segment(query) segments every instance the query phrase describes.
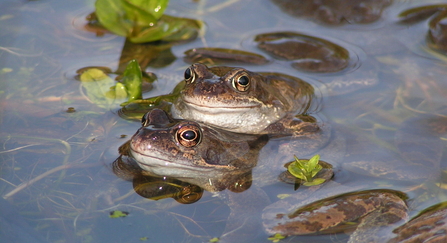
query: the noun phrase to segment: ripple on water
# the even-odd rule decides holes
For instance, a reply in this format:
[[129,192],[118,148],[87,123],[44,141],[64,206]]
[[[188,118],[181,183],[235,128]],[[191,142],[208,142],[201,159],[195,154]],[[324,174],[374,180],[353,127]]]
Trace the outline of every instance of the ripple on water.
[[94,10],[90,8],[84,8],[74,11],[70,15],[74,16],[71,17],[72,21],[72,26],[74,29],[70,33],[75,36],[75,37],[85,41],[96,42],[94,43],[101,42],[106,42],[118,37],[118,36],[107,31],[96,27],[90,24],[86,17],[90,16]]
[[366,56],[364,52],[359,48],[355,46],[336,39],[319,36],[311,33],[290,31],[288,30],[277,31],[277,29],[273,32],[267,30],[261,33],[258,31],[242,41],[242,46],[247,49],[258,49],[268,54],[278,63],[285,66],[291,66],[300,71],[315,74],[323,74],[341,72],[348,72],[355,70],[361,66],[361,62]]

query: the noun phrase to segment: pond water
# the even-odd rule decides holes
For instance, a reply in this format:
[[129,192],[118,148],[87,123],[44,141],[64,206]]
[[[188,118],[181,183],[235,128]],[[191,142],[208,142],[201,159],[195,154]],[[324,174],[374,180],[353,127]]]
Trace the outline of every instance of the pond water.
[[[150,200],[137,195],[133,189],[144,182],[121,180],[108,169],[118,155],[118,147],[127,141],[141,125],[139,121],[122,119],[118,114],[119,103],[99,104],[89,98],[77,77],[77,69],[90,66],[100,66],[122,71],[122,54],[125,38],[106,33],[99,36],[85,29],[85,17],[94,11],[94,1],[61,1],[51,0],[23,1],[1,0],[0,5],[0,139],[1,143],[0,156],[0,242],[207,242],[216,236],[230,242],[270,242],[260,223],[251,225],[251,221],[259,220],[265,202],[257,199],[246,202],[250,195],[265,195],[270,202],[280,201],[278,194],[294,194],[294,185],[277,182],[267,183],[259,181],[269,163],[282,164],[292,160],[295,153],[306,158],[320,152],[323,160],[333,164],[335,173],[333,182],[344,186],[340,193],[362,189],[392,189],[407,193],[410,217],[431,206],[447,200],[445,167],[447,162],[447,50],[439,50],[426,39],[430,23],[436,15],[424,19],[402,22],[399,14],[409,9],[436,4],[447,4],[447,1],[395,1],[383,9],[382,15],[370,23],[355,23],[359,18],[348,19],[351,23],[330,24],[309,14],[300,13],[302,18],[291,16],[272,1],[244,0],[209,1],[171,0],[166,14],[202,20],[206,23],[206,31],[194,41],[171,47],[174,58],[170,64],[150,63],[145,71],[155,73],[158,78],[150,91],[144,93],[145,98],[168,93],[182,80],[184,71],[190,64],[183,59],[185,50],[201,47],[230,48],[253,52],[268,57],[269,63],[262,65],[238,65],[255,72],[279,72],[300,78],[313,84],[322,95],[314,114],[333,128],[335,136],[329,144],[343,144],[328,151],[299,152],[299,148],[288,148],[289,138],[273,139],[258,154],[258,166],[253,172],[253,186],[245,192],[218,196],[214,193],[205,191],[197,203],[181,204],[172,199]],[[348,49],[350,58],[345,68],[337,72],[306,72],[292,67],[291,62],[274,58],[257,48],[254,37],[260,34],[279,31],[297,32],[332,42]],[[346,242],[349,236],[341,234],[288,237],[280,242]],[[336,83],[375,83],[351,90],[347,87],[337,88]],[[127,217],[109,218],[109,212],[120,210],[130,213]],[[235,203],[246,204],[253,214],[232,215],[244,211]],[[229,231],[242,220],[248,220],[242,231]],[[431,29],[442,33],[445,19],[439,21],[441,27]],[[438,14],[447,8],[440,6],[433,13]],[[426,163],[423,167],[411,167],[421,161]],[[275,175],[282,169],[266,169]],[[300,194],[307,188],[299,187]]]

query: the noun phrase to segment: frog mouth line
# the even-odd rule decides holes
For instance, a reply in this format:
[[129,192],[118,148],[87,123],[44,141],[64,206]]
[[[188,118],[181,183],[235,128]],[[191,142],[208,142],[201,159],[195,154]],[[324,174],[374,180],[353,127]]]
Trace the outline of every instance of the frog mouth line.
[[[134,158],[136,154],[137,155],[141,156],[139,159],[135,158],[135,159],[137,163],[147,167],[153,168],[157,168],[164,167],[174,169],[180,169],[184,170],[185,169],[189,169],[189,166],[187,166],[176,163],[171,162],[171,161],[152,156],[146,155],[131,149],[133,153],[135,153],[133,156]],[[146,158],[150,160],[150,163],[147,162],[141,159],[141,158],[142,157]]]
[[[173,169],[176,169],[191,170],[191,166],[181,164],[172,162],[173,161],[163,159],[158,157],[151,156],[146,154],[143,154],[131,148],[131,152],[146,158],[150,158],[153,163],[148,163],[144,162],[139,159],[135,158],[135,155],[132,155],[137,163],[146,166],[155,168],[160,167],[165,167]],[[204,167],[200,166],[200,168],[202,168],[205,170],[213,169],[214,168],[208,167]],[[192,170],[197,170],[197,167]]]
[[230,110],[239,109],[243,110],[247,110],[259,107],[261,106],[259,104],[242,106],[215,106],[203,105],[191,102],[191,101],[184,100],[185,104],[194,108],[197,110],[210,109],[215,109]]

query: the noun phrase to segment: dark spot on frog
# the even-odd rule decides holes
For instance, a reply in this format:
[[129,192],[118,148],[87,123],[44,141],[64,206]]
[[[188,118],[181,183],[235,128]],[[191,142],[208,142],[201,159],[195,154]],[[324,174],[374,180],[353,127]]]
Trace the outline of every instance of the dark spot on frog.
[[168,148],[168,151],[172,154],[170,155],[176,156],[179,152],[177,149],[173,148]]
[[214,150],[214,149],[211,148],[207,150],[206,155],[207,159],[206,161],[208,164],[215,165],[219,164],[219,152]]
[[323,224],[317,221],[313,222],[304,222],[305,227],[309,229],[316,230],[314,231],[319,231],[323,228]]
[[442,225],[446,224],[445,223],[444,221],[438,221],[434,223],[436,224],[434,225],[439,225],[437,226]]

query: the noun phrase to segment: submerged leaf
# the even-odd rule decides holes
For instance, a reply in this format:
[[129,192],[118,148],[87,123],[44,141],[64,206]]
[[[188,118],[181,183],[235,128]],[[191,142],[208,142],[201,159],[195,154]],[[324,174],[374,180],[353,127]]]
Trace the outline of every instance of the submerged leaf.
[[107,74],[103,71],[97,68],[90,68],[82,73],[80,76],[80,81],[83,82],[91,82],[103,80],[108,78]]
[[282,199],[284,199],[292,195],[290,194],[279,194],[278,193],[277,198]]
[[109,215],[110,218],[114,218],[125,217],[130,213],[124,211],[116,210],[109,213]]
[[[116,82],[101,70],[96,68],[92,68],[87,70],[80,75],[80,80],[84,89],[86,90],[86,94],[90,101],[101,107],[105,108],[109,108],[116,103],[119,104],[119,103],[115,101],[116,97],[116,90],[114,86]],[[117,92],[121,95],[122,93],[121,91]]]
[[326,180],[322,178],[316,178],[311,181],[309,182],[304,182],[303,185],[306,186],[310,186],[319,185],[325,182]]
[[281,240],[286,238],[286,237],[278,233],[277,233],[271,237],[270,237],[267,239],[275,243],[280,241]]

